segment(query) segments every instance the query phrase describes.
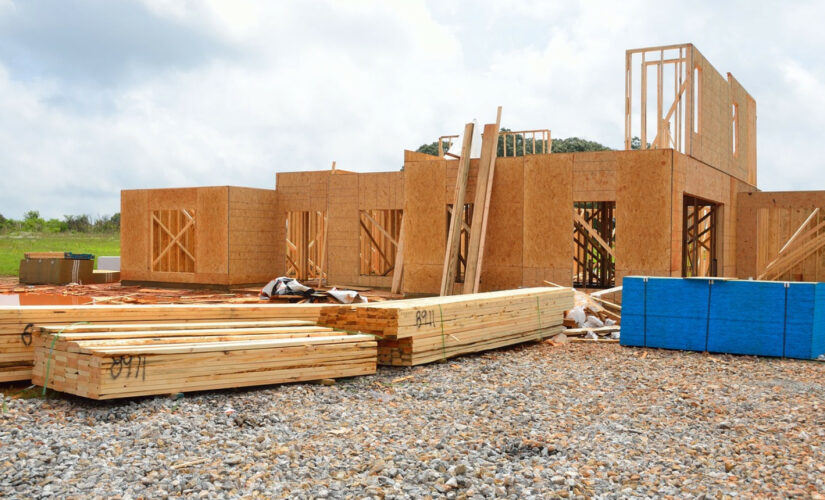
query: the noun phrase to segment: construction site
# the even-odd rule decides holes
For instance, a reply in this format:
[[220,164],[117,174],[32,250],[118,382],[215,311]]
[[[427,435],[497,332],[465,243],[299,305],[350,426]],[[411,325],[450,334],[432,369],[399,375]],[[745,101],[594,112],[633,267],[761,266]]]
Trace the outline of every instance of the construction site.
[[[822,497],[825,492],[825,211],[825,191],[771,192],[757,188],[757,102],[733,75],[721,73],[690,43],[625,51],[624,150],[553,153],[551,128],[502,130],[505,102],[488,125],[471,123],[436,138],[438,155],[403,150],[403,169],[367,173],[336,166],[313,171],[277,172],[273,186],[134,189],[121,191],[121,252],[117,271],[91,270],[91,259],[68,253],[22,255],[20,282],[0,283],[0,295],[18,302],[0,306],[0,382],[5,386],[0,442],[17,444],[0,452],[0,491],[8,495],[152,496],[349,498],[700,497]],[[28,472],[28,465],[53,464],[72,454],[62,482]],[[36,412],[61,431],[37,438],[27,429]],[[85,486],[84,462],[104,460],[110,468]],[[77,441],[94,443],[100,452],[79,451]],[[28,446],[43,448],[50,458],[29,456]]]

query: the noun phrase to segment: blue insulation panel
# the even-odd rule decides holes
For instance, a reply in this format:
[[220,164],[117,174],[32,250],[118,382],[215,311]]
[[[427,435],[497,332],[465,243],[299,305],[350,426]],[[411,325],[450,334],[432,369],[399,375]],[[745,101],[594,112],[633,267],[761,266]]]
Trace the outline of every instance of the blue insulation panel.
[[813,359],[825,352],[825,283],[791,283],[758,281],[660,278],[625,277],[623,283],[621,345],[752,355],[779,356],[806,359]]
[[710,306],[710,318],[707,351],[712,352],[769,356],[782,356],[785,312],[785,299],[786,289],[783,282],[749,281],[716,281],[712,286]]
[[646,345],[669,349],[705,351],[708,321],[709,280],[690,280],[666,278],[649,278],[647,285],[647,310]]
[[645,346],[645,333],[644,329],[645,323],[645,286],[644,279],[639,277],[624,277],[622,285],[622,306],[620,340],[620,345],[641,347]]

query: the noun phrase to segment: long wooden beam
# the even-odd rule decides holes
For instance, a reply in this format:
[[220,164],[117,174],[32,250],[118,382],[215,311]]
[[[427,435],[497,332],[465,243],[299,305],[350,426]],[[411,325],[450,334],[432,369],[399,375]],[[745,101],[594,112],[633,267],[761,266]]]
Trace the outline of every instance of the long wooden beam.
[[395,294],[400,293],[403,278],[404,260],[404,249],[405,237],[404,233],[405,225],[404,218],[402,214],[399,240],[396,248],[395,267],[393,271],[393,278],[391,288],[391,292]]
[[486,238],[486,229],[489,213],[497,149],[502,109],[500,105],[497,110],[496,124],[485,125],[482,141],[482,149],[479,170],[476,185],[476,192],[473,217],[469,237],[464,285],[463,289],[464,293],[477,293],[479,289],[480,279],[483,261],[483,251]]
[[440,294],[442,296],[451,295],[454,287],[460,240],[461,222],[463,217],[466,191],[469,175],[471,146],[474,126],[472,122],[465,125],[462,149],[456,181],[452,215],[451,215],[444,261]]

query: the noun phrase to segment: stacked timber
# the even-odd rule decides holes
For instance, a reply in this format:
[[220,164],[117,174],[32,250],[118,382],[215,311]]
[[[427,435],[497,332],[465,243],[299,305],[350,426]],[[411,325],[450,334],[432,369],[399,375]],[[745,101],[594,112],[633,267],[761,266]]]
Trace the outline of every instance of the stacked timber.
[[316,322],[324,305],[194,304],[177,305],[57,306],[0,306],[0,382],[31,379],[31,369],[33,358],[33,325],[68,324],[79,322],[89,322],[97,324],[115,324],[137,322],[167,323],[172,322],[181,323],[199,321],[255,320],[302,320]]
[[350,331],[369,333],[380,336],[378,347],[378,363],[385,365],[412,366],[457,356],[545,338],[562,332],[564,311],[573,307],[573,290],[569,288],[530,288],[523,289],[463,295],[426,298],[328,308],[321,311],[320,324]]
[[376,370],[376,341],[372,335],[354,335],[302,321],[262,321],[258,322],[229,322],[101,325],[58,325],[38,327],[34,339],[34,363],[32,380],[34,384],[92,399],[107,399],[304,381],[373,374]]

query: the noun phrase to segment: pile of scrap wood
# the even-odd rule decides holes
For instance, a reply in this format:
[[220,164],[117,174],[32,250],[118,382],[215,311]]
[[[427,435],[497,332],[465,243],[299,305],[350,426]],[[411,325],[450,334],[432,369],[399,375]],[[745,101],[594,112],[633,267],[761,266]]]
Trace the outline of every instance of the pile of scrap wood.
[[301,321],[259,321],[247,322],[87,325],[57,325],[38,327],[34,339],[34,364],[32,380],[34,384],[92,399],[106,399],[324,379],[371,374],[376,372],[376,341],[372,335],[353,335]]
[[573,308],[573,290],[569,288],[529,288],[523,289],[465,295],[437,297],[335,307],[322,310],[320,324],[348,330],[379,335],[378,352],[378,364],[412,366],[457,356],[550,337],[561,332],[564,311]]
[[[620,333],[621,313],[621,306],[602,298],[599,293],[588,294],[575,290],[575,306],[570,310],[565,312],[564,324],[567,328],[564,332],[565,337],[573,337],[568,341],[577,342],[593,342],[597,341],[612,342],[618,342]],[[621,286],[607,291],[614,293],[620,291]]]
[[300,320],[316,322],[320,312],[326,305],[263,304],[259,305],[235,304],[191,304],[187,305],[148,305],[54,306],[0,306],[0,382],[30,379],[33,356],[33,325],[69,324],[80,322],[105,323],[132,323],[178,322],[244,320],[270,320],[279,319]]

